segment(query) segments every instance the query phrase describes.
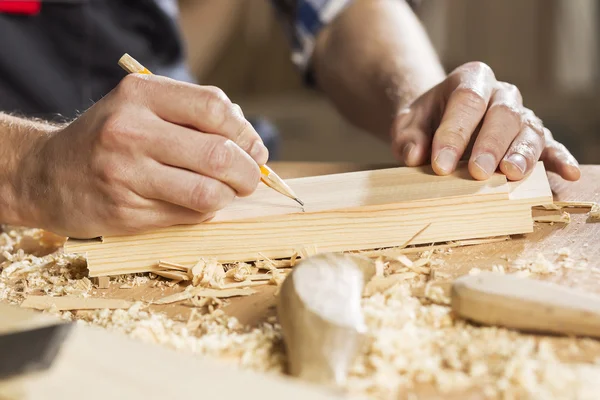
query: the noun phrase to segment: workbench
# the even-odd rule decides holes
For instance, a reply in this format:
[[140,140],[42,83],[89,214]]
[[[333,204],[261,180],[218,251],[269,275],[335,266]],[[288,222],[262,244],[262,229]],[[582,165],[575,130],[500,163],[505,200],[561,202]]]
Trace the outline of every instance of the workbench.
[[[535,261],[541,255],[552,263],[556,260],[558,249],[568,249],[573,266],[542,274],[536,277],[600,295],[600,224],[587,221],[586,210],[573,208],[567,210],[571,215],[572,223],[536,223],[534,233],[514,236],[506,241],[454,248],[436,255],[441,261],[436,268],[437,275],[450,279],[478,269],[508,271],[517,260]],[[590,385],[600,385],[600,341],[584,338],[569,338],[540,335],[529,335],[507,331],[499,333],[495,328],[480,328],[469,325],[468,332],[474,336],[466,341],[485,343],[489,339],[490,360],[481,359],[479,367],[490,371],[497,365],[504,365],[512,359],[516,360],[512,369],[530,368],[538,385],[529,387],[527,383],[510,382],[516,377],[506,377],[507,382],[499,385],[515,385],[525,387],[524,391],[515,393],[527,398],[527,390],[538,390],[537,395],[529,394],[533,398],[554,398],[557,392],[560,398],[588,398],[585,390],[599,393],[600,387],[582,387],[581,382],[586,379]],[[401,398],[485,398],[486,394],[493,398],[501,396],[489,389],[491,382],[477,382],[476,365],[463,365],[464,361],[457,360],[456,365],[452,365],[452,357],[445,355],[444,367],[472,377],[463,390],[454,390],[450,393],[444,393],[428,382],[430,378],[421,372],[422,379],[416,376],[412,390],[397,394]],[[225,315],[237,318],[241,324],[258,329],[267,322],[274,323],[276,285],[254,286],[258,293],[250,296],[230,299],[221,308]],[[548,174],[555,200],[600,201],[600,166],[582,166],[581,181],[570,183],[553,174]],[[378,168],[386,168],[391,165],[373,165],[342,163],[294,163],[274,162],[269,165],[284,178],[318,175]],[[94,288],[89,292],[92,296],[140,301],[146,301],[182,290],[176,286],[157,288],[149,282],[130,288],[120,288],[120,283],[112,283],[109,289]],[[174,321],[188,321],[195,307],[179,304],[153,305],[148,308],[152,313],[164,313]],[[428,332],[448,330],[450,338],[465,326],[447,321],[441,327],[430,326]],[[433,303],[412,309],[413,311],[444,315],[443,305]],[[517,349],[493,350],[495,334],[507,343],[524,343]],[[405,348],[395,360],[382,358],[384,366],[374,366],[378,371],[399,363],[403,354],[409,353]],[[361,388],[369,387],[367,372],[358,370],[353,372],[363,382]],[[268,351],[282,352],[278,334],[272,334],[274,343]],[[554,375],[543,367],[558,360],[562,363]],[[386,386],[385,375],[373,376],[374,386]],[[521,366],[528,363],[527,352],[535,353],[534,365]],[[388,324],[390,333],[403,329],[392,321]],[[395,366],[396,370],[410,373],[411,365]],[[381,304],[391,304],[395,307],[399,301],[376,299]],[[247,361],[237,363],[253,369],[262,369]],[[398,349],[402,349],[402,344],[394,343],[394,337],[385,340]],[[548,346],[553,349],[550,359],[543,362]],[[394,391],[384,390],[375,393],[389,395]],[[534,215],[551,212],[534,210]],[[460,351],[470,351],[465,343]],[[235,356],[228,354],[226,358],[235,361]],[[409,357],[405,361],[410,364],[416,362]],[[385,346],[384,341],[370,345]],[[432,325],[445,321],[444,317]],[[482,377],[492,375],[481,372]],[[411,392],[419,397],[410,397]],[[438,381],[437,386],[445,386]],[[383,331],[379,325],[376,330]],[[439,353],[445,353],[441,347]]]

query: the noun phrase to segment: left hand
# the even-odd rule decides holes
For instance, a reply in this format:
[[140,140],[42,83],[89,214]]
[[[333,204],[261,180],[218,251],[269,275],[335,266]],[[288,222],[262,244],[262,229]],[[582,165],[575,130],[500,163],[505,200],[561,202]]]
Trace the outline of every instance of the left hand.
[[448,75],[445,80],[418,98],[409,106],[397,114],[391,132],[392,145],[396,156],[408,166],[422,165],[430,159],[435,173],[444,176],[454,171],[460,159],[466,154],[470,143],[475,138],[468,164],[469,171],[473,178],[483,180],[489,178],[499,167],[509,180],[520,180],[530,173],[537,161],[542,160],[547,170],[557,173],[566,180],[578,180],[581,174],[577,161],[563,145],[554,140],[550,132],[533,112],[524,106],[520,92],[514,85],[497,81],[491,68],[482,63],[472,62],[461,66]]

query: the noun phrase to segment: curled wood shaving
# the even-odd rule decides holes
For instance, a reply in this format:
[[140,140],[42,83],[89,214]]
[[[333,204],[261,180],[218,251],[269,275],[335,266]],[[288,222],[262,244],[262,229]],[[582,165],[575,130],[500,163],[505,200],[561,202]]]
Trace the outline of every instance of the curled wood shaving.
[[259,269],[243,262],[240,262],[232,268],[226,272],[226,277],[232,278],[234,280],[239,282],[245,280],[250,275],[255,274]]
[[536,216],[532,219],[536,222],[545,223],[556,223],[554,222],[569,224],[571,221],[571,217],[569,213],[563,211],[561,214],[557,214],[540,216]]
[[192,283],[193,286],[198,286],[203,276],[203,273],[206,266],[206,263],[204,259],[200,259],[189,271],[188,275],[191,275]]

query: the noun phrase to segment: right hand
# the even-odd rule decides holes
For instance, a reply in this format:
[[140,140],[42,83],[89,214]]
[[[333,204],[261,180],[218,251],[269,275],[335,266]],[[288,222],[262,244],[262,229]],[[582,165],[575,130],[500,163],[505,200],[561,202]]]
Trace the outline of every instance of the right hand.
[[24,160],[26,185],[22,193],[30,207],[35,226],[66,236],[81,238],[133,233],[166,226],[200,223],[213,217],[215,212],[231,202],[235,196],[247,196],[255,190],[260,180],[259,164],[267,163],[268,152],[257,133],[245,118],[239,106],[232,103],[220,89],[189,84],[154,75],[131,74],[125,77],[116,88],[69,125],[41,139],[28,159]]

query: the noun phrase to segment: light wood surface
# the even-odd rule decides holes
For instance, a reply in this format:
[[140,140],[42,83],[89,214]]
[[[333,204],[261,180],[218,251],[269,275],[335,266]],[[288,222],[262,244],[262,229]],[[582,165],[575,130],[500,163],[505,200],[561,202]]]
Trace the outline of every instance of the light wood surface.
[[[199,397],[209,399],[226,399],[237,400],[260,395],[260,399],[332,399],[338,397],[333,392],[279,376],[272,376],[244,371],[215,359],[205,359],[155,345],[145,344],[114,332],[109,332],[103,329],[75,324],[63,343],[57,357],[49,370],[39,373],[8,380],[0,380],[0,398],[7,400],[27,399],[32,400],[77,399],[129,399],[133,400],[166,399],[185,399]],[[18,323],[30,326],[29,320],[39,321],[39,314],[0,303],[0,326]]]
[[252,196],[236,199],[233,204],[220,211],[212,221],[198,225],[173,227],[129,236],[104,237],[102,241],[68,241],[64,247],[67,252],[85,254],[90,276],[115,275],[126,273],[157,271],[157,261],[164,259],[184,265],[192,265],[202,257],[213,257],[221,262],[252,261],[266,257],[275,258],[290,257],[299,247],[315,246],[322,251],[362,250],[401,245],[411,238],[413,244],[525,233],[532,232],[531,207],[551,202],[551,194],[543,166],[540,162],[533,173],[521,182],[508,183],[503,175],[497,173],[487,181],[476,181],[470,177],[465,164],[451,176],[437,176],[429,168],[394,168],[293,179],[286,183],[305,201],[304,211],[292,201],[267,187],[260,187]]
[[459,316],[481,324],[501,326],[531,332],[600,337],[600,296],[590,294],[556,284],[530,279],[492,273],[483,273],[473,276],[463,276],[452,282],[451,303],[453,311]]

